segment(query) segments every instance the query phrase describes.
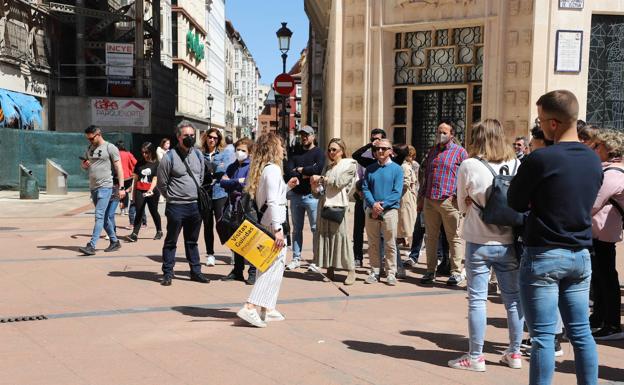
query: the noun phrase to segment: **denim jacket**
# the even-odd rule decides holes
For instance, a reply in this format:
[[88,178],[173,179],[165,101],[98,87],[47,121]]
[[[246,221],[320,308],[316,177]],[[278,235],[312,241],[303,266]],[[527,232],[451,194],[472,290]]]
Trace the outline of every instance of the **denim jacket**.
[[204,152],[204,156],[208,170],[207,173],[209,173],[212,178],[211,184],[212,186],[212,199],[214,200],[223,198],[227,197],[227,193],[221,186],[219,182],[226,170],[227,164],[225,164],[225,160],[223,154],[216,150],[212,157],[208,154]]

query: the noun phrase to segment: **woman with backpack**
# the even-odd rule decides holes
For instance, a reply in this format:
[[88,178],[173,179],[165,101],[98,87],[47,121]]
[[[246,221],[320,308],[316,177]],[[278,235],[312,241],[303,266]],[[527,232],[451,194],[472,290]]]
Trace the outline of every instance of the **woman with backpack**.
[[[249,172],[251,160],[249,156],[252,150],[253,142],[250,138],[241,138],[235,144],[235,151],[236,161],[228,166],[225,173],[220,181],[220,185],[228,194],[228,202],[225,210],[233,210],[240,202],[241,197],[246,184],[246,180]],[[248,271],[248,280],[244,280],[243,274],[245,261],[241,255],[234,253],[234,268],[229,274],[221,279],[223,281],[231,281],[233,280],[244,281],[250,286],[255,283],[256,271],[256,267],[250,264]]]
[[255,144],[245,190],[255,202],[258,208],[265,208],[259,224],[274,235],[274,250],[280,250],[278,255],[271,265],[263,272],[258,271],[255,283],[246,303],[237,313],[238,317],[256,327],[266,327],[268,321],[281,321],[286,318],[275,308],[283,276],[287,251],[284,230],[284,224],[286,220],[286,192],[299,182],[295,177],[287,186],[283,179],[282,162],[284,158],[284,150],[283,143],[280,137],[274,133],[260,135]]
[[466,242],[465,265],[467,276],[468,304],[469,352],[457,359],[449,361],[448,365],[453,368],[482,372],[486,370],[483,349],[486,325],[486,311],[489,271],[491,266],[496,273],[507,315],[510,343],[499,362],[517,370],[522,366],[520,348],[522,336],[523,314],[520,307],[519,282],[519,263],[513,243],[512,227],[487,224],[482,218],[481,208],[485,208],[493,188],[493,172],[514,175],[520,163],[516,158],[513,148],[506,140],[503,128],[498,120],[487,119],[473,126],[470,144],[468,148],[471,157],[462,162],[458,170],[457,197],[459,210],[466,214],[462,236]]
[[314,262],[318,267],[327,268],[327,277],[333,281],[336,268],[349,271],[343,284],[350,285],[355,284],[355,264],[352,247],[347,227],[346,213],[349,205],[349,194],[357,179],[357,164],[355,160],[347,157],[346,146],[343,140],[339,138],[334,138],[329,141],[327,149],[327,156],[328,160],[321,175],[312,175],[311,180],[312,192],[318,200],[317,225],[314,235],[313,250]]
[[592,278],[594,305],[593,312],[590,317],[590,323],[595,340],[616,340],[624,338],[620,324],[621,310],[621,299],[618,275],[615,262],[616,252],[616,243],[622,241],[622,235],[624,200],[624,164],[622,160],[624,153],[624,139],[622,134],[613,130],[600,130],[593,140],[591,146],[599,157],[602,163],[604,173],[603,182],[592,209],[592,225],[593,247],[594,251],[591,256],[592,266]]

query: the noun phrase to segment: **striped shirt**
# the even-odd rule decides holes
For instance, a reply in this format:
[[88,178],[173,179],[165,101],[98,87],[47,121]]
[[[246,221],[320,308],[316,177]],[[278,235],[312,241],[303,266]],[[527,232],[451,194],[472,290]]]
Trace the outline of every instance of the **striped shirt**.
[[421,188],[420,195],[432,200],[444,200],[452,196],[456,195],[457,181],[457,172],[460,165],[468,156],[467,152],[463,147],[452,142],[449,142],[441,148],[437,145],[431,148],[427,155],[424,179],[424,188]]

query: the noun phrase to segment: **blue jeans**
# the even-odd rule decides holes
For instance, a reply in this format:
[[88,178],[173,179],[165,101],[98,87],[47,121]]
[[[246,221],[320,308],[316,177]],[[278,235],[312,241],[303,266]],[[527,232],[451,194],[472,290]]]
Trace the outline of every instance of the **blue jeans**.
[[472,358],[476,358],[482,355],[486,324],[486,308],[490,267],[495,271],[501,291],[502,300],[507,312],[508,328],[510,344],[506,352],[519,353],[522,338],[524,317],[520,304],[519,283],[519,265],[513,245],[484,245],[467,242],[465,254],[466,258],[465,266],[467,274],[467,284],[469,307],[468,317],[470,340],[469,352]]
[[115,211],[120,201],[111,199],[112,195],[112,188],[105,188],[101,187],[91,191],[91,198],[95,207],[95,222],[91,239],[90,244],[95,248],[100,237],[103,228],[109,237],[111,242],[117,242],[118,240],[115,233]]
[[167,220],[167,231],[163,247],[163,261],[162,270],[165,276],[174,276],[174,271],[176,250],[176,246],[180,231],[183,231],[185,254],[190,266],[191,273],[195,274],[201,273],[201,269],[198,245],[197,243],[199,236],[202,221],[197,203],[183,204],[173,204],[167,203],[165,213]]
[[292,192],[289,196],[291,202],[290,207],[293,225],[293,259],[300,259],[301,255],[303,236],[304,217],[306,213],[310,224],[312,235],[314,235],[316,228],[317,211],[318,199],[314,198],[312,194],[304,195],[300,195]]
[[566,333],[574,349],[577,383],[581,385],[590,385],[597,384],[598,374],[598,359],[596,345],[590,330],[589,319],[589,291],[591,272],[591,264],[590,255],[587,249],[575,251],[561,248],[527,247],[521,263],[520,276],[521,299],[532,341],[531,348],[530,385],[550,384],[554,371],[554,344],[557,320],[557,308],[559,309],[566,329]]

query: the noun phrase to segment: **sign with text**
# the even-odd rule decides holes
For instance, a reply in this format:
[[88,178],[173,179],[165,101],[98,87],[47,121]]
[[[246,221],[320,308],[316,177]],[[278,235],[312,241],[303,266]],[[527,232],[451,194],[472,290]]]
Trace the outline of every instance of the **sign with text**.
[[146,99],[130,99],[108,98],[92,98],[90,101],[92,124],[100,126],[138,127],[148,127],[150,122],[150,102]]
[[555,72],[581,72],[583,31],[558,30],[556,36]]
[[245,220],[226,243],[226,246],[236,253],[242,256],[262,272],[266,271],[273,263],[280,251],[273,249],[275,240],[263,230],[247,220]]
[[562,9],[583,9],[584,7],[584,0],[559,0],[559,8]]
[[133,44],[121,43],[106,43],[106,73],[108,76],[133,77],[134,46]]

